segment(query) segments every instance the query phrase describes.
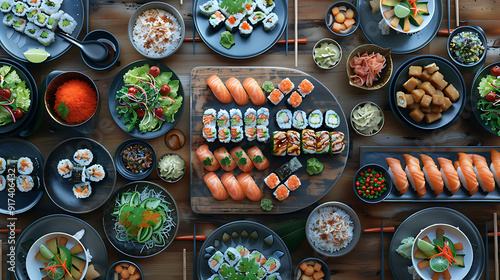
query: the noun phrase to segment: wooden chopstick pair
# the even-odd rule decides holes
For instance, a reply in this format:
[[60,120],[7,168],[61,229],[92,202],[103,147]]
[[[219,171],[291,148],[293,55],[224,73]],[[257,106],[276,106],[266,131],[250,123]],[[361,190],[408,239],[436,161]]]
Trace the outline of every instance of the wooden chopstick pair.
[[499,270],[498,255],[498,238],[497,219],[497,214],[496,212],[492,214],[494,219],[493,221],[494,225],[494,245],[495,263],[495,280],[499,280],[500,278]]

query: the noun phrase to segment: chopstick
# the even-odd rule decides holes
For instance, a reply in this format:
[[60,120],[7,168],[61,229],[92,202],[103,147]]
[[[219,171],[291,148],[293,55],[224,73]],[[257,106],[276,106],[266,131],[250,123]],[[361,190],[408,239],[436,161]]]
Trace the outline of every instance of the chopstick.
[[447,12],[448,26],[448,30],[451,34],[450,28],[451,30],[450,26],[451,24],[450,20],[451,22],[450,17],[450,9],[451,9],[450,7],[451,3],[450,5],[450,0],[447,0]]
[[184,247],[183,252],[183,280],[187,280],[187,274],[186,269],[187,265],[186,254],[186,250]]
[[[295,42],[295,40],[294,39],[291,39],[287,40],[281,40],[277,41],[277,44],[287,44],[287,43],[291,44]],[[306,44],[308,43],[308,39],[306,38],[300,38],[298,39],[297,39],[299,44]],[[183,41],[186,42],[192,42],[193,40],[193,37],[185,37]],[[202,42],[202,39],[198,37],[195,37],[194,40],[197,42]]]
[[383,232],[395,232],[395,227],[393,226],[387,226],[389,227],[373,228],[369,228],[363,229],[364,234],[365,233],[380,232],[381,232],[383,228]]
[[456,16],[456,27],[460,26],[459,25],[459,0],[455,0],[455,4]]
[[[194,5],[194,0],[193,3],[193,11],[192,9],[193,17],[193,38],[195,38],[196,32],[195,19],[196,5]],[[195,54],[195,42],[197,41],[193,40],[193,54]]]
[[[0,233],[9,233],[10,230],[8,229],[0,229]],[[17,233],[21,233],[22,231],[22,229],[16,229],[18,228],[14,229],[14,232]]]
[[499,280],[500,279],[499,274],[498,252],[498,238],[497,219],[497,212],[493,213],[494,221],[494,244],[495,262],[495,280]]
[[176,235],[175,240],[194,240],[194,238],[197,240],[195,241],[202,241],[206,240],[207,236],[205,235],[196,235],[195,237],[193,235],[188,235],[186,236],[177,236]]
[[[384,230],[379,231],[381,232],[381,280],[384,280],[385,276],[385,271],[384,266],[385,268],[384,261]],[[383,221],[381,219],[381,229],[384,229],[383,225]]]
[[[3,274],[3,258],[2,260],[3,252],[3,247],[2,240],[0,240],[0,280],[2,280]],[[8,270],[7,273],[9,273]]]
[[[484,279],[489,279],[489,239],[487,238],[485,238],[485,252],[486,256],[485,261],[485,272],[486,278]],[[486,219],[485,224],[485,231],[488,236],[488,223]]]
[[[287,57],[288,53],[288,42],[289,44],[288,37],[288,18],[287,20],[287,24],[285,30],[285,38],[286,42],[285,49],[285,54]],[[286,0],[286,7],[288,11],[288,0]],[[288,13],[287,14],[288,16]]]
[[[193,241],[193,280],[197,280],[197,265],[196,242],[196,238],[194,238]],[[193,227],[193,236],[196,236],[196,224],[194,224]]]
[[298,67],[298,26],[298,0],[294,0],[295,23],[294,26],[294,37],[295,41],[294,44],[295,62],[295,67]]

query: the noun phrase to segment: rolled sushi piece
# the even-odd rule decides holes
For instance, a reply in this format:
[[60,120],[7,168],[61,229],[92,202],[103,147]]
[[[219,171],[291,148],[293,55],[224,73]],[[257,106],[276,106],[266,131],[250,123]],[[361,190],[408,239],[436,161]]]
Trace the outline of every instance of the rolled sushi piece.
[[277,105],[284,97],[283,93],[278,89],[274,89],[268,96],[268,98],[273,105]]
[[254,13],[256,8],[256,4],[255,2],[251,0],[247,0],[244,6],[245,12],[245,16],[250,16]]
[[241,126],[237,126],[235,127],[231,127],[230,130],[231,138],[231,142],[238,143],[242,141],[244,137],[244,133],[242,128]]
[[280,129],[290,129],[292,125],[292,114],[290,110],[286,109],[281,109],[283,110],[279,110],[276,114],[276,120],[278,125]]
[[300,110],[296,110],[293,115],[292,124],[293,128],[300,130],[306,129],[308,125],[307,116],[305,112],[305,111]]
[[41,0],[26,0],[26,3],[32,7],[40,7],[43,1]]
[[[280,201],[282,201],[286,199],[289,195],[290,191],[284,184],[280,184],[282,185],[279,185],[273,193],[274,197]],[[267,269],[265,266],[267,264],[267,260],[263,267]]]
[[209,23],[213,29],[217,29],[223,26],[226,19],[226,18],[220,11],[216,11],[215,13],[211,15],[209,19]]
[[24,18],[17,17],[13,23],[12,26],[13,27],[15,31],[22,33],[24,32],[27,22]]
[[296,190],[297,189],[301,186],[301,182],[297,175],[293,175],[289,177],[285,182],[286,187],[292,191]]
[[28,192],[32,190],[34,186],[34,184],[33,177],[28,175],[21,175],[17,177],[16,182],[17,188],[22,192]]
[[84,182],[76,184],[75,184],[73,188],[73,193],[76,198],[81,198],[79,199],[88,198],[92,193],[92,189],[90,183],[91,182]]
[[256,250],[255,250],[250,253],[250,256],[255,259],[255,261],[261,265],[262,266],[267,260],[265,256],[260,251]]
[[86,175],[86,168],[83,166],[73,166],[73,168],[71,174],[71,181],[78,182],[85,182],[87,178]]
[[226,29],[232,33],[235,33],[238,29],[239,23],[240,25],[241,20],[238,16],[234,15],[228,15],[230,16],[226,19],[225,24]]
[[330,149],[330,135],[328,131],[316,131],[316,154],[321,154],[328,153]]
[[88,166],[93,160],[93,153],[88,149],[79,149],[74,153],[73,160],[77,163],[82,166]]
[[53,31],[57,29],[58,25],[58,21],[59,22],[61,18],[64,13],[63,11],[60,11],[51,15],[50,16],[47,23],[46,28]]
[[302,149],[305,154],[315,154],[316,152],[317,144],[315,131],[311,129],[305,129],[303,130],[302,131]]
[[105,177],[105,171],[102,165],[98,164],[94,164],[86,169],[86,179],[87,177],[90,181],[97,182],[102,181]]
[[230,126],[231,128],[235,127],[239,127],[243,126],[243,121],[242,114],[240,109],[230,109],[229,113],[230,117]]
[[217,118],[217,126],[220,128],[225,128],[229,127],[230,124],[229,119],[229,114],[226,110],[222,109],[218,111]]
[[284,156],[286,155],[287,147],[287,140],[286,133],[283,131],[276,131],[274,132],[273,133],[273,147],[272,154],[276,156]]
[[263,20],[263,26],[265,31],[269,31],[273,29],[277,24],[278,22],[278,18],[277,14],[273,13],[268,14]]
[[265,279],[268,273],[267,272],[265,268],[261,267],[260,266],[255,274],[255,276],[258,280],[262,280]]
[[14,22],[19,18],[15,16],[11,13],[8,13],[4,15],[3,20],[3,24],[4,24],[9,27],[12,27]]
[[222,252],[218,251],[216,251],[210,258],[208,261],[208,264],[211,270],[215,272],[218,272],[220,267],[222,264],[224,260],[224,256]]
[[285,95],[286,95],[292,91],[294,87],[294,85],[292,81],[288,78],[287,78],[283,80],[282,80],[278,86],[279,90]]
[[5,189],[6,185],[6,177],[5,179],[4,175],[0,175],[0,191],[3,191]]
[[209,142],[214,142],[217,138],[217,134],[216,127],[214,126],[204,126],[203,130],[202,131],[202,136]]
[[203,116],[203,125],[206,127],[215,127],[216,125],[217,112],[212,108],[208,108],[210,109],[205,110]]
[[256,110],[252,108],[248,108],[245,112],[245,116],[244,121],[245,126],[250,127],[254,127],[256,126],[257,114]]
[[284,180],[303,167],[301,163],[298,159],[297,157],[293,157],[290,161],[284,164],[275,170],[275,172],[282,181]]
[[35,25],[34,23],[30,22],[28,22],[24,31],[24,32],[29,38],[37,40],[37,36],[39,32],[40,28]]
[[296,108],[302,104],[303,98],[295,91],[294,91],[287,100],[287,103],[293,107],[294,108]]
[[327,110],[325,113],[325,119],[324,117],[325,126],[327,126],[329,128],[333,129],[337,128],[340,124],[340,120],[338,115],[335,111],[331,110]]
[[227,127],[223,127],[218,129],[217,137],[221,143],[229,143],[231,140],[231,132],[229,128]]
[[57,166],[58,174],[64,178],[69,178],[72,176],[73,164],[69,159],[63,159],[61,160],[60,160]]
[[204,15],[208,17],[209,17],[217,11],[219,10],[220,6],[219,7],[219,2],[216,0],[211,0],[199,6],[200,12]]
[[321,111],[319,110],[314,110],[309,114],[308,121],[310,127],[314,129],[320,128],[322,126],[323,122],[323,115]]
[[288,130],[286,134],[287,134],[287,155],[292,156],[299,156],[300,154],[300,133],[292,130]]
[[37,38],[38,42],[45,46],[47,46],[54,42],[55,40],[55,36],[54,32],[46,28],[41,28],[39,31]]
[[256,127],[250,127],[246,126],[245,129],[245,136],[246,136],[248,141],[252,141],[255,140],[256,136]]
[[49,19],[49,16],[46,14],[42,12],[40,12],[35,15],[34,15],[32,19],[33,19],[32,22],[36,25],[43,28],[44,26],[45,28]]
[[277,258],[271,257],[270,257],[263,266],[267,271],[270,274],[278,271],[281,265],[279,260]]
[[257,112],[257,123],[256,121],[257,126],[262,125],[266,126],[269,125],[269,109],[262,107]]
[[14,5],[14,0],[0,0],[0,12],[5,13],[10,13]]
[[339,154],[340,153],[344,151],[345,147],[345,140],[344,142],[345,137],[343,133],[334,131],[330,133],[330,151],[331,155]]
[[17,164],[17,169],[19,174],[23,175],[27,175],[31,174],[34,168],[33,163],[30,158],[26,157],[22,157],[18,159]]
[[266,278],[266,280],[282,280],[282,279],[279,273],[271,273],[273,274],[269,274]]
[[36,15],[41,11],[39,8],[35,7],[29,7],[26,16],[29,22],[33,22],[37,19]]
[[267,186],[271,189],[273,189],[277,187],[281,182],[277,175],[274,173],[272,173],[265,177],[264,181]]
[[249,24],[246,20],[243,20],[240,24],[238,28],[239,32],[242,37],[246,37],[250,36],[253,30],[253,26]]
[[233,247],[228,247],[224,253],[224,260],[231,266],[233,266],[237,264],[241,258],[241,256],[239,252]]
[[314,86],[308,79],[304,79],[298,86],[298,90],[302,97],[306,97],[308,95],[313,91],[314,87]]
[[271,13],[273,10],[275,6],[275,2],[272,0],[258,0],[256,1],[257,6],[261,11],[267,15]]
[[241,257],[247,256],[245,255],[249,254],[249,251],[245,246],[241,245],[239,245],[235,247],[236,251],[240,254]]
[[259,125],[256,130],[257,136],[257,141],[265,143],[269,138],[270,136],[268,127],[265,125]]
[[58,12],[60,10],[63,0],[43,0],[40,6],[43,12],[49,15],[51,15]]
[[59,28],[66,33],[71,35],[75,29],[77,25],[76,21],[70,15],[66,13],[62,15],[60,20],[58,23]]
[[260,11],[256,11],[248,17],[249,22],[255,27],[262,23],[263,20],[266,16],[267,15]]
[[24,17],[26,14],[28,10],[29,6],[25,3],[18,1],[16,2],[14,2],[12,8],[11,7],[11,12],[16,16],[20,17]]
[[5,159],[2,157],[0,157],[0,174],[2,174],[6,171],[7,167],[7,163]]

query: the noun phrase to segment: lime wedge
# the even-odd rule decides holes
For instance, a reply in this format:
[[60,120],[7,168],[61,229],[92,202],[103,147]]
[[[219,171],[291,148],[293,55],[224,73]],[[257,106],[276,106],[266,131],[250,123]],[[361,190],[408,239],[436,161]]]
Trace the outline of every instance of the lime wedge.
[[46,60],[50,55],[49,53],[44,50],[40,49],[30,49],[23,53],[27,60],[33,63],[40,63]]
[[418,239],[418,243],[417,244],[418,248],[424,252],[427,252],[433,250],[435,246],[432,244],[424,240],[420,239]]
[[405,3],[403,2],[399,2],[401,3],[396,4],[394,8],[395,15],[396,17],[401,19],[405,18],[410,14],[410,10],[409,6]]
[[447,259],[443,256],[436,256],[438,257],[431,258],[429,264],[432,270],[436,272],[442,272],[446,270],[449,266],[450,264]]
[[40,244],[40,252],[42,255],[44,257],[50,260],[52,260],[54,258],[54,254],[47,248],[42,244],[41,246]]
[[[64,275],[65,274],[64,269],[63,267],[56,267],[55,269],[55,273],[53,273],[49,271],[47,274],[50,278],[56,280],[61,279]],[[52,266],[57,264],[55,263],[57,262],[53,261],[49,263],[48,266]]]

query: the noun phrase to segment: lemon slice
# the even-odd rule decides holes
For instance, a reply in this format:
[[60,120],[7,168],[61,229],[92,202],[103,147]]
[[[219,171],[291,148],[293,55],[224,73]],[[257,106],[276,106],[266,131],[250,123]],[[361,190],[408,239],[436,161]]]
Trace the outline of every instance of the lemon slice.
[[29,61],[33,63],[40,63],[46,60],[50,55],[49,53],[44,50],[40,49],[30,49],[23,53],[23,54],[26,58]]
[[418,248],[424,252],[427,252],[432,250],[436,247],[434,245],[421,239],[418,239],[418,243],[417,244]]

